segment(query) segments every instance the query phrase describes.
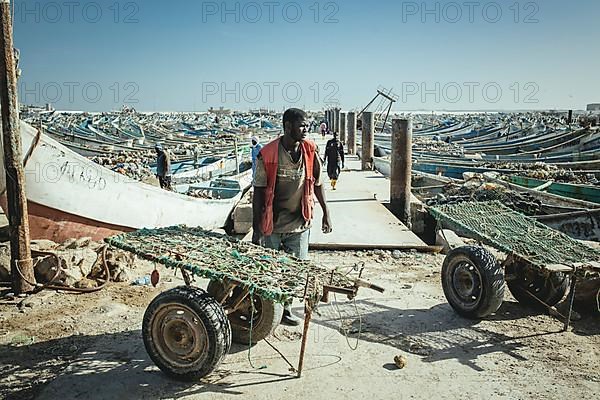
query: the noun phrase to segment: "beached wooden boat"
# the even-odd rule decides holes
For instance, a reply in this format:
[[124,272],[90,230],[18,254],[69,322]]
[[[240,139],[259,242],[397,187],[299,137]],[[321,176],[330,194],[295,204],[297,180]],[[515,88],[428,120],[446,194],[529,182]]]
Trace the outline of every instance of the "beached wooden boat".
[[[418,156],[413,158],[413,169],[428,173],[445,175],[449,177],[461,179],[465,172],[483,173],[488,172],[495,172],[503,174],[507,174],[515,175],[521,173],[521,169],[514,167],[499,165],[497,167],[492,163],[485,164],[480,161],[473,161],[462,159],[454,159],[454,160],[439,158],[438,159],[419,157]],[[600,170],[596,169],[579,169],[570,171],[573,174],[579,176],[593,176],[600,179]],[[595,166],[597,164],[593,163],[589,165]],[[574,163],[566,163],[571,166]],[[588,164],[584,164],[586,167]]]
[[[544,191],[566,197],[583,200],[595,203],[600,204],[600,187],[588,185],[574,184],[555,182],[551,182],[548,186],[543,189]],[[509,177],[510,182],[529,188],[534,188],[539,187],[547,183],[547,181],[521,176],[513,175]]]
[[[232,210],[242,196],[242,190],[231,198],[220,200],[199,199],[168,191],[136,181],[105,168],[77,154],[46,135],[40,133],[22,121],[21,130],[23,155],[31,154],[25,166],[26,189],[31,235],[32,239],[49,239],[60,242],[68,238],[90,236],[96,241],[115,233],[147,227],[162,227],[183,224],[211,229],[223,227]],[[0,162],[0,187],[2,208],[6,211],[6,181],[4,162]],[[247,187],[251,181],[250,175],[239,177],[241,188]]]

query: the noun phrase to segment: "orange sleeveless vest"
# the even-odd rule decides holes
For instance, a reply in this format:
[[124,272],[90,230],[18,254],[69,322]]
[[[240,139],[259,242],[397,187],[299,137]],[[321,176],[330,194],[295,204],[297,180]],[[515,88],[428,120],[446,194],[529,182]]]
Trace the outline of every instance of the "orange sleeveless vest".
[[[272,234],[273,230],[273,204],[278,165],[279,145],[281,137],[264,146],[260,152],[265,168],[267,179],[267,185],[265,193],[265,201],[262,213],[261,228],[262,234],[267,236]],[[310,140],[305,140],[300,143],[305,169],[305,179],[302,200],[302,215],[307,223],[312,220],[314,203],[314,186],[315,180],[313,174],[313,166],[316,148],[316,144]]]

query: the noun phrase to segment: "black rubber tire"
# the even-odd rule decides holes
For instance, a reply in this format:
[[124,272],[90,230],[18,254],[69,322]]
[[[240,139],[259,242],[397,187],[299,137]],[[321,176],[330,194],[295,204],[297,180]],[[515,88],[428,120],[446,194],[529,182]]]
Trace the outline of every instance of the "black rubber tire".
[[545,309],[544,305],[532,298],[528,293],[532,294],[550,306],[554,306],[563,299],[568,290],[570,282],[569,276],[563,273],[557,272],[550,273],[547,277],[540,273],[541,272],[533,267],[522,267],[518,265],[512,264],[506,267],[506,274],[515,275],[516,279],[512,279],[507,282],[509,290],[515,299],[521,304],[525,306],[541,310]]
[[[159,294],[149,305],[144,315],[142,329],[144,344],[150,357],[154,362],[164,373],[173,378],[185,381],[197,380],[209,374],[215,370],[229,351],[231,346],[231,330],[229,322],[223,308],[214,299],[202,289],[189,286],[180,286]],[[185,365],[177,365],[160,354],[169,346],[161,342],[167,341],[164,328],[176,318],[160,319],[161,313],[170,308],[175,308],[175,315],[182,315],[188,312],[194,324],[201,323],[197,326],[204,329],[206,334],[203,338],[206,342],[202,352],[197,359],[191,359],[184,356],[179,357]],[[153,328],[157,329],[160,333],[153,334]],[[180,331],[177,331],[177,335],[181,336]],[[154,325],[159,323],[159,327]]]
[[[232,339],[235,343],[244,344],[255,344],[271,335],[280,323],[282,318],[284,309],[282,304],[270,300],[266,300],[257,295],[254,295],[255,312],[252,327],[252,332],[250,332],[249,325],[250,315],[246,312],[235,312],[228,315],[230,324],[232,331]],[[223,283],[211,280],[207,288],[207,293],[218,299],[222,298],[224,289]],[[227,300],[223,306],[226,308]],[[238,288],[233,290],[242,290]]]
[[[494,256],[484,248],[477,246],[464,246],[451,250],[445,257],[442,268],[442,284],[445,296],[449,303],[458,314],[467,318],[474,319],[484,318],[497,311],[503,301],[505,284],[504,277],[504,272]],[[473,293],[461,293],[459,279],[464,276],[470,274],[475,278],[470,281]]]

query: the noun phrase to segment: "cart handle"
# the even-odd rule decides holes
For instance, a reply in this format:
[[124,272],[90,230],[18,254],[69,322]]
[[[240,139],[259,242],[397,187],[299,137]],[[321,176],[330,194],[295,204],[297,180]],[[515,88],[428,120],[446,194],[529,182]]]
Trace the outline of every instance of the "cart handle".
[[385,288],[382,287],[361,279],[356,279],[355,282],[355,288],[362,287],[374,290],[380,293],[384,293],[385,289]]

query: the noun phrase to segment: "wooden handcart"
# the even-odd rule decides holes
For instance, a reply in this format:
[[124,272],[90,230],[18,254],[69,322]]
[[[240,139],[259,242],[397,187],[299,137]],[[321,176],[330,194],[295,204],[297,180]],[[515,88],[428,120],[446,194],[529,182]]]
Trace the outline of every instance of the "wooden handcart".
[[[308,329],[313,310],[320,301],[327,301],[329,293],[342,293],[354,299],[360,286],[383,292],[383,289],[358,278],[353,279],[340,271],[326,269],[309,262],[298,260],[284,253],[257,246],[217,233],[195,228],[177,226],[158,229],[144,229],[107,238],[106,242],[113,246],[133,253],[147,260],[181,271],[186,284],[161,293],[150,303],[144,315],[142,331],[144,343],[149,355],[159,368],[172,377],[184,380],[194,380],[212,373],[228,353],[232,341],[248,345],[254,344],[268,337],[280,323],[283,312],[283,304],[298,299],[304,302],[305,310],[304,329],[297,375],[301,376]],[[194,286],[194,277],[209,278],[210,282],[205,290]]]
[[505,285],[521,304],[546,308],[559,315],[554,306],[563,299],[569,290],[568,313],[564,318],[566,331],[570,322],[577,279],[597,278],[600,274],[600,251],[593,248],[564,234],[510,209],[497,201],[484,202],[467,202],[428,207],[429,212],[438,222],[438,227],[451,229],[463,236],[470,237],[505,254],[506,258],[499,262],[490,251],[481,246],[467,246],[454,249],[447,254],[442,266],[442,282],[445,295],[450,305],[460,314],[469,318],[483,318],[497,311],[503,301]]

